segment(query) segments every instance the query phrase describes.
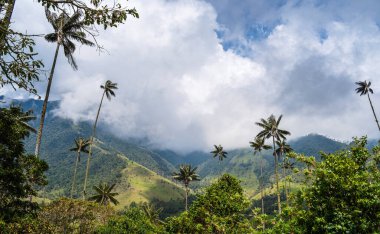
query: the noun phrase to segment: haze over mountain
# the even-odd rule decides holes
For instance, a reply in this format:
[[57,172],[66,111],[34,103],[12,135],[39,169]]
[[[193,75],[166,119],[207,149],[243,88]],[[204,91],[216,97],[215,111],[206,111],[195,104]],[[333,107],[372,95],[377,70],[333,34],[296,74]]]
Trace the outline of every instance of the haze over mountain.
[[[249,147],[229,150],[227,158],[219,163],[208,151],[194,151],[190,153],[184,154],[168,149],[164,150],[153,148],[149,145],[145,144],[146,140],[132,139],[127,141],[114,135],[113,133],[103,126],[97,132],[97,141],[90,173],[89,182],[90,186],[95,185],[101,181],[113,182],[117,183],[116,189],[123,195],[123,205],[134,202],[153,200],[157,202],[168,202],[177,200],[182,198],[177,193],[181,194],[180,189],[175,187],[170,177],[180,164],[188,163],[198,167],[198,171],[202,179],[201,182],[193,184],[192,188],[199,188],[207,185],[223,173],[229,173],[236,176],[240,179],[249,196],[254,196],[258,191],[259,157],[253,155],[253,151]],[[49,163],[50,168],[47,173],[49,183],[41,196],[55,197],[69,194],[72,170],[76,154],[68,150],[73,146],[75,137],[88,137],[91,132],[91,124],[87,122],[79,122],[75,123],[70,120],[61,118],[53,113],[59,108],[59,101],[51,101],[49,105],[50,111],[48,112],[42,144],[41,157]],[[296,152],[315,156],[319,161],[319,151],[330,153],[347,147],[347,144],[333,140],[317,134],[310,134],[288,142]],[[267,187],[271,184],[273,173],[273,157],[271,151],[264,151],[263,155],[265,160],[264,165],[264,180]],[[24,110],[33,109],[35,113],[39,113],[42,101],[32,99],[14,102],[22,105]],[[80,195],[85,164],[87,156],[83,154],[78,173],[78,191]],[[176,191],[173,197],[166,197],[156,189],[163,185],[170,190]],[[33,135],[25,141],[28,152],[33,152],[35,143],[35,136]],[[143,199],[139,196],[133,194],[144,194]],[[37,124],[38,120],[33,123]]]

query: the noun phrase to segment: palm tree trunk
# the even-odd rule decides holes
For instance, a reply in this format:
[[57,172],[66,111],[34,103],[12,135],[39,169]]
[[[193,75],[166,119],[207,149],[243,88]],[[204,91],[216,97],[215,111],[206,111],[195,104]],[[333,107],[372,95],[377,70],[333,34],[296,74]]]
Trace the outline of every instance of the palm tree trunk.
[[102,96],[100,104],[98,109],[97,114],[94,125],[93,126],[93,130],[92,135],[90,141],[89,152],[86,165],[86,169],[84,185],[83,192],[83,200],[87,199],[86,198],[86,193],[88,174],[89,172],[90,162],[92,154],[92,147],[96,132],[96,128],[98,119],[100,112],[103,100],[105,95],[105,91],[104,91]]
[[284,186],[286,199],[286,203],[287,207],[289,206],[288,195],[289,191],[288,193],[288,190],[286,182],[286,177],[287,175],[285,167],[284,168],[284,172],[283,170],[284,176]]
[[[261,209],[263,215],[265,213],[264,206],[264,199],[263,182],[263,157],[261,154],[260,169],[260,184],[261,200]],[[263,232],[265,229],[265,222],[263,222]]]
[[0,36],[0,45],[2,50],[5,45],[5,39],[8,32],[9,27],[11,18],[12,16],[16,0],[9,0],[9,2],[3,19],[1,23]]
[[374,106],[373,108],[372,102],[370,98],[369,93],[367,93],[367,96],[370,103],[371,108],[375,118],[375,120],[379,130],[380,132],[380,127],[379,122],[375,113]]
[[188,186],[185,185],[185,209],[187,212],[188,208]]
[[44,121],[46,113],[49,96],[52,82],[53,77],[57,59],[59,51],[60,45],[58,42],[57,45],[53,62],[49,77],[48,81],[48,85],[47,88],[43,105],[41,114],[40,125],[38,130],[36,143],[35,154],[38,157],[40,150],[41,141],[43,128],[44,126]]
[[263,159],[261,154],[260,169],[260,184],[261,200],[261,209],[263,215],[265,213],[264,208],[264,201],[263,186]]
[[286,176],[285,161],[285,155],[282,154],[283,160],[282,166],[283,168],[282,167],[283,184],[284,182],[283,187],[283,192],[285,193],[286,197],[286,204],[288,207],[288,200],[286,188]]
[[277,154],[275,150],[275,140],[273,135],[272,139],[273,137],[273,145],[275,161],[275,171],[276,183],[277,195],[278,211],[280,215],[281,213],[281,201],[279,185],[279,181],[278,166],[278,159]]
[[76,180],[77,168],[80,156],[80,152],[78,152],[77,159],[75,164],[74,173],[72,185],[71,194],[71,196],[69,197],[73,198],[73,196]]

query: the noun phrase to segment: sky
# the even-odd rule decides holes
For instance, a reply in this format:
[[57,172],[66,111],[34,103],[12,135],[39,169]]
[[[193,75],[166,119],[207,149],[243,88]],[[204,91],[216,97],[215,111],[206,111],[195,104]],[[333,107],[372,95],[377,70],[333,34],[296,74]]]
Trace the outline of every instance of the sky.
[[[275,0],[129,0],[129,6],[137,8],[141,19],[129,18],[126,23],[117,28],[99,32],[98,42],[106,48],[107,52],[101,54],[93,48],[78,46],[75,56],[79,67],[78,71],[72,70],[62,53],[59,57],[52,89],[52,99],[61,100],[61,106],[53,114],[75,121],[94,121],[102,91],[99,86],[107,80],[117,83],[119,88],[111,101],[105,101],[101,113],[99,123],[113,133],[124,138],[134,137],[147,139],[152,147],[175,150],[181,152],[212,149],[214,144],[221,144],[228,149],[248,146],[260,129],[255,123],[272,115],[283,115],[281,127],[291,132],[293,138],[316,132],[341,141],[348,141],[355,136],[367,135],[371,138],[378,138],[379,134],[367,98],[355,93],[355,81],[370,80],[375,93],[371,96],[376,110],[380,109],[380,72],[378,68],[380,63],[380,0],[339,0],[335,1],[313,0],[297,1]],[[44,17],[44,9],[35,1],[21,2],[17,0],[12,27],[31,33],[48,33],[53,30]],[[46,78],[51,65],[55,46],[37,38],[37,50],[45,64],[46,74],[41,74],[41,82],[37,84],[40,94],[45,94]],[[26,98],[25,93],[2,89],[0,94],[16,98]]]

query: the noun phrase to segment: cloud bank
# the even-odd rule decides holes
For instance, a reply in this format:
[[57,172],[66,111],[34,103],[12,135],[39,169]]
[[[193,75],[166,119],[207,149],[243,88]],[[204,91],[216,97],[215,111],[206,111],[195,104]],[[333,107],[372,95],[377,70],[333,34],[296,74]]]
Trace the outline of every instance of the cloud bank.
[[[100,123],[117,135],[124,137],[145,137],[155,147],[184,151],[200,149],[210,150],[213,144],[221,144],[226,148],[246,147],[259,130],[254,123],[273,114],[284,114],[282,126],[296,136],[316,132],[347,141],[353,136],[368,135],[372,137],[379,137],[367,99],[354,94],[354,82],[360,80],[371,80],[375,91],[379,89],[380,35],[378,24],[380,16],[376,11],[377,1],[337,1],[299,1],[295,4],[283,0],[269,6],[268,1],[242,1],[235,5],[232,1],[168,0],[141,0],[129,2],[140,12],[141,19],[129,19],[125,25],[102,32],[99,40],[110,53],[99,55],[91,48],[81,47],[76,55],[79,66],[79,72],[73,72],[62,55],[59,61],[53,87],[54,96],[63,101],[57,115],[77,121],[93,121],[103,91],[98,87],[108,79],[118,83],[117,97],[105,102],[101,114]],[[41,50],[48,61],[53,49],[44,44]],[[265,25],[264,36],[259,36],[257,31],[252,31],[252,26]],[[376,92],[373,97],[375,105],[380,102],[380,97]],[[227,41],[235,41],[233,46],[226,46]],[[40,30],[50,30],[49,25],[43,26]]]

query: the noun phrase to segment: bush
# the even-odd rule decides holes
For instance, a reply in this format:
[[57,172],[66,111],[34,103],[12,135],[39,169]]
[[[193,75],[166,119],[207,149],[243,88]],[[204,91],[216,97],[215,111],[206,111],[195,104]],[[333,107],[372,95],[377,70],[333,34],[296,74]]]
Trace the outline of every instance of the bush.
[[46,224],[52,227],[54,233],[93,233],[97,227],[102,225],[106,223],[115,213],[113,209],[109,206],[102,206],[93,202],[63,198],[58,200],[54,201],[39,212],[37,217],[38,221]]
[[157,233],[162,233],[164,232],[160,225],[154,224],[146,215],[143,210],[139,207],[130,207],[122,216],[116,217],[108,221],[106,225],[99,227],[96,233],[109,234],[128,234],[132,233],[136,234]]
[[191,206],[188,212],[183,212],[179,217],[172,217],[167,219],[166,230],[170,233],[251,233],[253,230],[248,220],[244,214],[249,205],[248,201],[243,194],[243,190],[240,185],[240,181],[230,175],[224,174],[218,181],[207,188],[205,194],[199,195],[198,197]]
[[365,137],[360,139],[356,139],[350,149],[332,154],[322,154],[323,161],[317,164],[315,169],[312,174],[313,178],[312,185],[304,189],[298,194],[297,206],[295,208],[297,225],[306,233],[371,233],[380,232],[380,174],[379,170],[380,160],[380,149],[378,146],[374,148],[374,155],[370,154],[366,147],[367,142]]

